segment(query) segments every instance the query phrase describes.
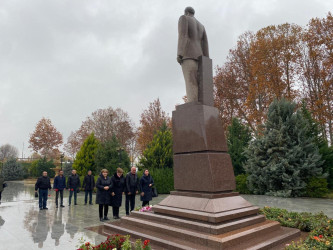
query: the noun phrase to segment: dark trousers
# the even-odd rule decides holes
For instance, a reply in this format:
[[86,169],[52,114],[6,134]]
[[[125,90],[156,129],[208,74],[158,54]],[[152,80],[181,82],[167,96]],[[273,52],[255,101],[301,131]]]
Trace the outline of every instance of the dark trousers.
[[60,205],[63,205],[63,190],[58,190],[56,193],[56,199],[55,203],[56,201],[56,206],[58,206],[58,201],[59,195],[60,193]]
[[1,201],[1,197],[2,191],[0,191],[0,203]]
[[108,213],[108,211],[109,205],[107,204],[99,204],[99,217],[102,218],[103,218],[103,207],[104,209],[104,217],[107,217]]
[[85,204],[87,204],[88,195],[89,193],[89,204],[92,204],[92,190],[86,190],[85,193]]
[[[125,204],[126,214],[129,214],[129,212],[134,210],[135,206],[135,195],[136,197],[135,192],[133,195],[133,193],[129,195],[127,193],[126,195],[126,199]],[[130,207],[130,211],[129,209]]]
[[71,200],[74,193],[74,204],[77,204],[77,190],[75,187],[72,192],[70,189],[69,200],[69,205],[71,205]]
[[142,203],[142,207],[147,206],[145,205],[149,205],[149,201],[143,201]]
[[48,194],[48,189],[39,189],[39,208],[46,208],[47,204]]
[[119,207],[112,206],[114,207],[112,207],[113,212],[113,216],[115,216],[119,217]]

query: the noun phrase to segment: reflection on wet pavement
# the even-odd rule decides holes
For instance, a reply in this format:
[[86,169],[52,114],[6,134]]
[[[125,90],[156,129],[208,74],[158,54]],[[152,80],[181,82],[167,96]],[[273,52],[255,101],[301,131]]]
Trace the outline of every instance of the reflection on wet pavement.
[[[8,186],[2,194],[2,203],[0,206],[0,249],[57,249],[76,249],[79,243],[80,237],[95,244],[98,244],[106,239],[106,237],[86,229],[87,227],[98,226],[102,224],[99,220],[98,215],[98,205],[84,205],[84,191],[78,194],[78,205],[69,207],[68,204],[68,191],[64,192],[64,208],[56,208],[54,200],[55,194],[52,190],[46,206],[50,209],[40,211],[38,205],[38,198],[34,198],[34,185],[28,184],[25,185],[23,181],[7,182]],[[157,203],[166,196],[161,195],[153,201],[153,205]],[[124,205],[120,210],[120,216],[125,216]],[[137,205],[140,205],[138,196]],[[108,214],[112,213],[112,209],[110,209]],[[96,199],[94,195],[93,202]]]
[[[95,244],[98,244],[107,238],[85,228],[90,227],[102,225],[98,218],[98,205],[84,205],[84,191],[78,194],[78,205],[69,207],[68,204],[68,191],[64,192],[64,203],[65,207],[56,209],[54,201],[55,195],[52,190],[48,202],[48,210],[39,211],[38,205],[38,201],[34,196],[34,185],[26,184],[23,182],[8,182],[8,187],[3,191],[2,203],[0,206],[0,249],[76,249],[79,243],[79,239],[82,238]],[[323,212],[333,218],[333,200],[299,198],[289,199],[266,196],[250,195],[243,195],[243,197],[253,204],[261,207],[268,206],[284,208],[291,211]],[[153,200],[152,204],[156,204],[166,197],[166,195],[161,195]],[[120,210],[120,216],[125,216],[124,203]],[[140,205],[139,195],[135,204]],[[112,210],[110,207],[109,216],[111,218]],[[93,201],[96,199],[94,195]]]
[[333,218],[333,199],[309,198],[283,198],[270,196],[260,195],[242,195],[243,198],[247,200],[252,204],[261,207],[268,206],[272,207],[276,207],[286,209],[290,211],[301,212],[308,212],[315,213],[324,212],[328,217]]

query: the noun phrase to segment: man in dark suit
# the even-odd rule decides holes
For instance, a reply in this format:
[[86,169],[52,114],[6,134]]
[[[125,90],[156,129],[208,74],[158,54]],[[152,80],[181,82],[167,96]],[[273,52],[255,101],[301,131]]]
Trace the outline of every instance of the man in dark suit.
[[71,206],[71,200],[74,193],[74,205],[77,205],[77,194],[79,189],[81,185],[80,183],[80,179],[76,172],[73,168],[72,173],[68,178],[67,184],[67,188],[70,190],[69,199],[69,206]]
[[38,189],[39,194],[39,206],[40,210],[47,209],[45,210],[49,209],[46,207],[47,203],[48,195],[48,190],[51,190],[51,186],[50,179],[47,175],[47,171],[43,171],[43,175],[37,179],[37,181],[35,185],[35,190],[36,194]]
[[93,205],[92,200],[92,193],[94,189],[95,185],[95,182],[94,177],[91,170],[90,169],[87,173],[87,177],[86,175],[85,178],[84,178],[82,187],[84,188],[85,192],[85,205],[87,205],[88,196],[89,194],[89,204],[92,205]]
[[204,56],[209,57],[208,42],[206,32],[204,27],[194,16],[195,12],[192,7],[187,7],[184,12],[186,13],[180,17],[178,25],[178,30],[179,34],[178,41],[177,62],[181,64],[183,73],[185,80],[186,86],[187,102],[198,102],[198,56]]

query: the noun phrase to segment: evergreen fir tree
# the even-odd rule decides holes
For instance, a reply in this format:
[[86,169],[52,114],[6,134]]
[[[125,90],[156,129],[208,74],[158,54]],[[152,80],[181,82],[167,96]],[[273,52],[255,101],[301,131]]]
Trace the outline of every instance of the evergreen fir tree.
[[95,154],[99,144],[98,140],[95,138],[94,133],[91,133],[85,140],[77,154],[74,162],[72,168],[76,170],[78,175],[84,176],[86,175],[88,170],[92,170],[94,172],[96,171],[95,160]]
[[312,138],[308,136],[309,127],[301,112],[296,110],[296,104],[283,99],[281,100],[276,100],[270,105],[263,135],[251,142],[248,148],[245,152],[248,160],[245,165],[245,169],[248,175],[248,179],[249,189],[256,194],[264,194],[287,197],[295,197],[303,195],[306,189],[306,185],[311,177],[320,177],[322,174],[322,160],[317,148]]
[[116,172],[116,170],[118,167],[122,168],[125,172],[129,170],[130,166],[130,160],[128,154],[125,149],[121,148],[121,146],[119,142],[115,136],[114,135],[111,139],[101,144],[99,148],[98,148],[96,152],[95,161],[98,174],[102,168],[103,169],[104,168],[108,170],[110,175]]
[[307,122],[309,127],[308,134],[308,136],[313,138],[314,143],[316,144],[319,149],[319,153],[321,154],[323,162],[322,169],[323,167],[323,172],[327,175],[327,179],[328,187],[333,190],[333,146],[329,147],[328,143],[323,136],[320,131],[318,122],[317,122],[313,119],[311,114],[310,112],[306,107],[305,103],[303,102],[301,111],[303,116]]
[[12,158],[5,162],[2,168],[2,173],[6,181],[7,180],[19,180],[23,179],[23,173],[24,175],[23,166],[14,158]]
[[142,157],[139,163],[140,168],[147,168],[151,169],[158,168],[173,168],[173,162],[172,139],[172,135],[171,130],[167,126],[165,122],[158,132],[154,135],[153,139],[146,149],[143,153]]
[[245,173],[245,171],[243,167],[243,165],[246,160],[246,158],[244,154],[244,150],[247,148],[249,143],[251,139],[251,133],[248,127],[242,124],[237,118],[233,118],[231,124],[228,128],[227,140],[228,146],[228,153],[230,154],[232,161],[235,176]]

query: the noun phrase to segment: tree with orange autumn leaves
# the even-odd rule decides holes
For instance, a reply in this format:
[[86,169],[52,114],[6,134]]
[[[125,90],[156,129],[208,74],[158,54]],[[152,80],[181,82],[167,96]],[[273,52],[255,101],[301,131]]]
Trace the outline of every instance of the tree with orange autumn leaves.
[[115,136],[123,148],[130,152],[132,149],[132,140],[135,135],[134,131],[135,127],[127,112],[126,112],[119,108],[115,109],[110,107],[103,109],[99,109],[95,111],[84,121],[82,123],[79,129],[71,133],[67,140],[67,142],[64,147],[65,150],[73,159],[85,140],[93,132],[95,136],[100,142],[104,142],[112,139],[113,136]]
[[152,140],[155,132],[159,130],[162,125],[166,122],[168,126],[171,126],[171,119],[162,109],[159,99],[157,99],[150,103],[147,109],[142,112],[139,127],[135,128],[134,124],[126,112],[121,109],[114,109],[110,107],[105,109],[99,109],[91,114],[85,121],[83,121],[79,129],[71,133],[67,140],[67,142],[64,147],[66,153],[74,159],[76,154],[81,147],[85,139],[93,132],[95,136],[100,142],[104,142],[112,138],[113,134],[118,139],[121,145],[129,154],[132,164],[139,156],[143,152],[146,147]]
[[52,123],[50,119],[44,118],[42,118],[37,124],[34,131],[30,136],[29,143],[29,148],[32,148],[34,152],[38,153],[43,156],[49,158],[53,159],[58,157],[57,156],[60,154],[59,147],[63,142],[63,138],[62,135],[55,127]]
[[137,135],[137,145],[138,149],[141,153],[145,150],[147,146],[152,140],[154,136],[154,135],[162,126],[166,122],[167,126],[171,127],[171,120],[168,114],[164,111],[162,109],[159,98],[157,98],[157,99],[150,103],[147,109],[142,112],[140,122],[140,127],[138,128]]
[[235,48],[230,50],[225,64],[221,67],[217,66],[214,79],[215,93],[215,105],[219,108],[225,126],[230,125],[233,117],[238,117],[254,131],[260,132],[260,127],[264,123],[269,105],[275,99],[285,98],[300,103],[305,100],[307,107],[312,113],[314,117],[321,125],[321,130],[326,139],[332,143],[333,137],[333,100],[332,96],[333,92],[333,17],[329,12],[327,17],[322,19],[316,18],[311,20],[305,29],[295,24],[272,25],[261,29],[257,33],[247,32],[239,37]]

